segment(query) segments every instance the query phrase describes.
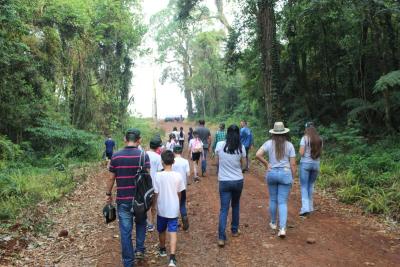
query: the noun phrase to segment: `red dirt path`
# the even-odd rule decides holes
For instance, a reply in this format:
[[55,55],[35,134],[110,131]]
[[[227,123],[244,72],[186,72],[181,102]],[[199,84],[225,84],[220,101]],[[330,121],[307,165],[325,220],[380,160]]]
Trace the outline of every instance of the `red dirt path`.
[[[179,266],[394,266],[400,266],[400,237],[397,232],[392,232],[372,216],[365,216],[356,208],[341,204],[330,197],[316,194],[315,200],[317,211],[308,218],[304,219],[299,218],[300,193],[297,182],[293,188],[290,196],[287,238],[283,240],[276,237],[276,233],[268,229],[268,199],[267,188],[262,174],[258,171],[258,167],[253,163],[252,172],[245,175],[245,184],[241,200],[240,226],[241,236],[232,239],[228,233],[227,245],[223,248],[218,248],[216,243],[219,206],[218,184],[214,165],[210,164],[209,174],[198,183],[188,186],[188,209],[190,224],[190,231],[178,233],[178,249],[177,258]],[[13,258],[13,265],[22,266],[121,266],[118,224],[105,225],[100,213],[103,205],[104,180],[108,172],[102,168],[94,175],[90,175],[85,183],[70,196],[51,209],[50,213],[55,223],[51,234],[33,239],[35,245],[21,252],[18,259]],[[157,244],[157,233],[148,233],[146,242],[147,252],[145,261],[136,266],[167,266],[167,259],[156,256]],[[69,231],[69,238],[58,238],[56,233],[65,228]],[[161,125],[167,132],[175,125],[179,127],[179,123],[162,123]],[[307,244],[307,238],[315,238],[316,244]],[[189,125],[183,124],[186,131]]]

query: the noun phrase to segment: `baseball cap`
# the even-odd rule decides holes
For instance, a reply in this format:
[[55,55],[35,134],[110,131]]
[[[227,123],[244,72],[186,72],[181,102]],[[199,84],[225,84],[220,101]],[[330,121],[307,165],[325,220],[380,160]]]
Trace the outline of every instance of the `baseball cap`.
[[[140,138],[141,134],[140,130],[136,128],[131,128],[127,130],[125,135],[126,137],[131,136],[131,137],[134,136],[133,140],[134,139]],[[129,139],[131,138],[126,138]]]
[[175,147],[174,145],[173,152],[177,153],[182,152],[182,146],[178,145],[176,145]]
[[160,137],[161,136],[157,136],[157,135],[153,137],[150,141],[150,147],[152,148],[156,148],[161,147],[162,143],[162,141]]

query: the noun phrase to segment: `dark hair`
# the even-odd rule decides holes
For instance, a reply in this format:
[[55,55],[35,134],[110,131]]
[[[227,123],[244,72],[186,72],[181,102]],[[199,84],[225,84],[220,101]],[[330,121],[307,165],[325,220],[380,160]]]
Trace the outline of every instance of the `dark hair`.
[[199,135],[198,134],[198,132],[196,130],[193,132],[193,136]]
[[173,131],[177,131],[177,127],[173,127]]
[[205,121],[206,120],[202,119],[200,120],[199,121],[200,126],[201,125],[205,125]]
[[158,149],[160,146],[157,144],[150,142],[150,149]]
[[173,152],[169,150],[165,150],[167,151],[162,152],[161,157],[162,160],[165,165],[172,165],[174,163],[174,159],[175,157]]
[[311,158],[315,160],[316,159],[317,159],[321,156],[322,150],[322,139],[319,135],[315,127],[314,126],[310,126],[305,129],[305,135],[309,138],[308,142],[310,142],[306,145],[310,145],[311,149]]
[[171,141],[171,139],[175,139],[176,138],[175,134],[171,133],[169,135],[169,141]]
[[127,132],[125,136],[126,141],[131,142],[137,142],[140,138],[141,137],[136,134],[137,133],[131,132]]
[[247,121],[245,120],[240,120],[246,125],[247,125]]
[[180,127],[181,132],[183,129],[183,127]]
[[191,126],[189,129],[190,134],[191,133],[193,133],[193,128]]
[[219,128],[222,130],[226,129],[225,128],[225,123],[220,123]]
[[288,134],[272,134],[272,140],[274,141],[275,149],[275,156],[277,160],[279,160],[283,159],[284,156],[286,151],[286,141],[289,139]]
[[225,147],[224,148],[224,152],[231,154],[241,154],[242,152],[242,145],[240,139],[240,130],[238,126],[236,125],[230,125],[227,130],[226,141]]

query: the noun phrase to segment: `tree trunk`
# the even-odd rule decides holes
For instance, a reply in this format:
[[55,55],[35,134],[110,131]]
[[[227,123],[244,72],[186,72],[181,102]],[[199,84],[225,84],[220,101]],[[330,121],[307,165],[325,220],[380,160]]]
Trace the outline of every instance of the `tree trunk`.
[[258,34],[262,63],[262,74],[261,83],[264,96],[264,103],[267,115],[266,122],[270,127],[274,121],[279,118],[280,114],[279,108],[280,109],[278,93],[279,69],[279,65],[276,36],[276,25],[274,9],[274,0],[260,0],[258,3],[258,11],[257,18],[258,30],[259,30]]
[[188,81],[190,77],[190,72],[189,68],[188,63],[184,63],[183,65],[184,83],[184,94],[186,99],[187,105],[186,103],[188,115],[189,118],[193,117],[193,110],[192,95],[191,90],[190,90]]

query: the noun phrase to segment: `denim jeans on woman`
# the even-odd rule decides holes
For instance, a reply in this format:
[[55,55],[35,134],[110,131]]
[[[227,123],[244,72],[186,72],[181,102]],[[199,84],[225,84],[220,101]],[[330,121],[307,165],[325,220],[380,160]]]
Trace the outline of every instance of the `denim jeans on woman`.
[[[117,205],[120,233],[121,247],[122,255],[122,259],[124,267],[134,267],[134,255],[135,253],[132,242],[132,237],[133,221],[134,217],[131,211],[132,204],[122,203]],[[145,249],[144,245],[146,234],[146,219],[142,222],[136,222],[136,251],[144,253]]]
[[232,212],[231,233],[238,233],[239,223],[240,201],[241,194],[243,187],[243,179],[240,180],[228,181],[219,181],[220,205],[219,225],[218,232],[218,236],[220,240],[226,240],[226,232],[225,234],[228,213],[230,204],[232,208]]
[[269,205],[271,220],[272,224],[276,224],[277,210],[279,211],[279,229],[286,228],[287,218],[288,209],[287,208],[288,197],[291,189],[293,180],[292,175],[290,168],[285,167],[283,168],[274,168],[267,172],[266,177],[266,181],[268,185],[269,195]]
[[312,212],[313,210],[313,197],[314,185],[316,180],[319,173],[320,166],[319,162],[314,162],[312,163],[301,163],[300,166],[300,183],[301,189],[302,207],[300,213],[300,214],[305,213]]

